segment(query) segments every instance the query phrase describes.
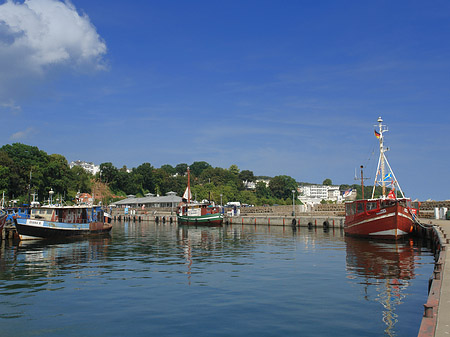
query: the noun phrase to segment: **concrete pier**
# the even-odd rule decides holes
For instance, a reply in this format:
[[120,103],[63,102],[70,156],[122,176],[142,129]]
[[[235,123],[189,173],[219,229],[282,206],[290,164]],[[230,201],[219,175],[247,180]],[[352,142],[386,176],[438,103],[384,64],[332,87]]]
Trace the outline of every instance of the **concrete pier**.
[[224,217],[224,223],[227,224],[257,225],[283,226],[300,227],[306,227],[313,228],[311,227],[330,228],[343,228],[345,218],[339,216],[317,215],[286,216],[272,215],[266,215],[262,216],[242,216]]
[[444,336],[450,335],[450,254],[448,251],[450,247],[450,220],[430,220],[428,219],[421,222],[425,224],[433,226],[431,230],[431,238],[435,247],[435,268],[433,274],[430,279],[429,288],[428,299],[424,306],[424,315],[421,324],[418,336],[421,337]]

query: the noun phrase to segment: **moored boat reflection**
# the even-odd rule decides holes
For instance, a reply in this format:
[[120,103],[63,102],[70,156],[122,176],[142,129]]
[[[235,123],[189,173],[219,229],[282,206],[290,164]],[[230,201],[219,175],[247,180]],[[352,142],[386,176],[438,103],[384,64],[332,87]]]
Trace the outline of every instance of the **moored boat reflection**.
[[383,306],[382,315],[382,320],[386,326],[385,331],[386,335],[391,336],[396,335],[395,326],[398,316],[396,313],[397,306],[401,304],[410,281],[415,278],[415,261],[420,251],[412,240],[392,242],[386,241],[373,241],[365,239],[352,237],[345,237],[346,249],[346,256],[347,278],[358,284],[362,285],[364,289],[364,298],[369,301],[372,293],[376,296],[375,300]]

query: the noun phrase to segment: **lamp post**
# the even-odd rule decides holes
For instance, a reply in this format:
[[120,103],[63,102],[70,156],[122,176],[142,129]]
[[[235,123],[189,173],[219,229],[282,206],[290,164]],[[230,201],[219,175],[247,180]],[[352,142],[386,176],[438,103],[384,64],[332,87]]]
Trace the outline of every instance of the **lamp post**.
[[54,190],[53,192],[52,187],[50,191],[49,190],[50,201],[50,205],[52,205],[52,197],[54,193]]
[[295,190],[292,190],[293,200],[293,207],[292,216],[296,217],[295,216],[295,204],[294,200]]

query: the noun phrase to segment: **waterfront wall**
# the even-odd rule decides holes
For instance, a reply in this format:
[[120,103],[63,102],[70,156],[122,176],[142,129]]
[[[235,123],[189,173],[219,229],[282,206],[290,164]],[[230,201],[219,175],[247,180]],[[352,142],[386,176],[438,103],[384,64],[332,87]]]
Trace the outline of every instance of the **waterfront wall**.
[[[449,293],[442,293],[442,289],[444,285],[445,278],[444,274],[447,274],[447,280],[450,267],[446,262],[449,258],[447,252],[447,248],[450,242],[445,232],[450,228],[449,222],[444,220],[433,220],[433,223],[423,226],[416,226],[417,234],[424,239],[429,240],[431,248],[434,252],[435,264],[434,270],[429,280],[428,293],[428,298],[426,303],[424,303],[424,312],[418,335],[420,337],[431,337],[445,335],[449,333],[448,324],[449,323],[448,314],[450,308]],[[440,320],[441,324],[437,324]]]

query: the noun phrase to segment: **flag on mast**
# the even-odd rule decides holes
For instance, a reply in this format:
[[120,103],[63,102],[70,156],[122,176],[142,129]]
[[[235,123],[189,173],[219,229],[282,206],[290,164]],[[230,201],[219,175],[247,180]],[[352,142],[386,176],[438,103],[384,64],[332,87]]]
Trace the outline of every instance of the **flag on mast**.
[[374,129],[375,136],[378,140],[381,136],[381,134],[375,130]]

